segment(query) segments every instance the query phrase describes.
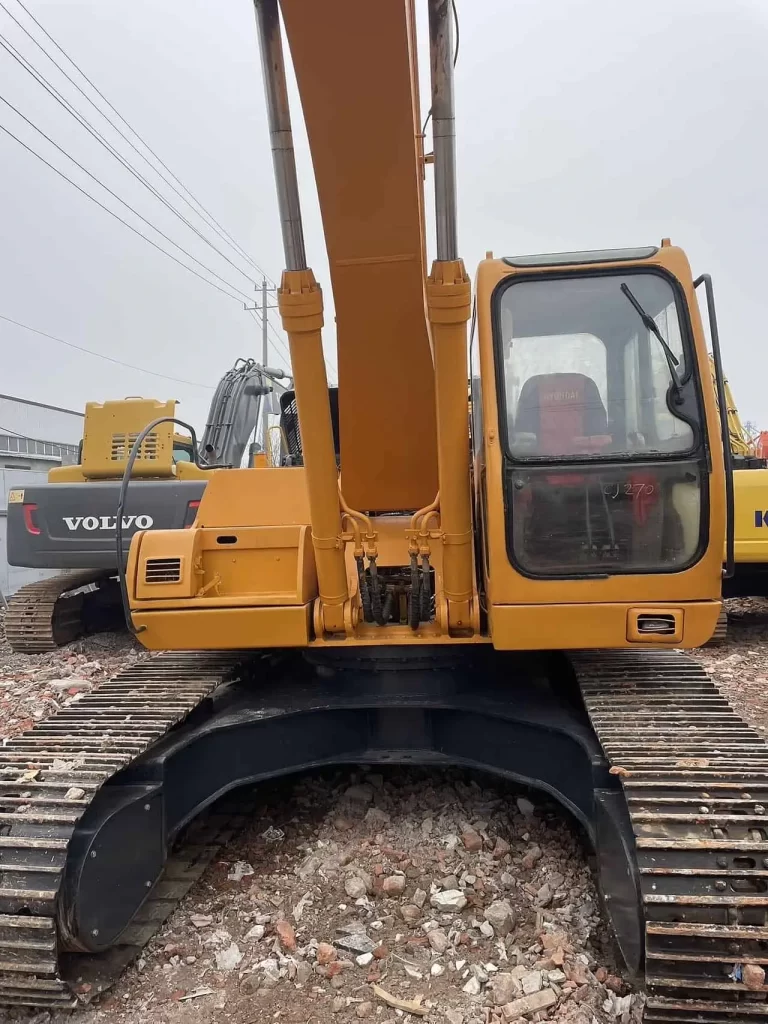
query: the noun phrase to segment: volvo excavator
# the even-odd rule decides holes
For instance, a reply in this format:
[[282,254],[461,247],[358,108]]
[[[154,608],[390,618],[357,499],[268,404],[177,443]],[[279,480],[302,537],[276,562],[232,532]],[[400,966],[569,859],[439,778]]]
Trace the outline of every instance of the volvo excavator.
[[[768,598],[768,450],[763,450],[762,441],[765,432],[752,436],[742,422],[727,378],[723,381],[734,482],[734,571],[724,579],[723,597],[755,597]],[[709,644],[722,644],[727,637],[728,617],[723,609],[715,633]],[[714,381],[717,377],[714,361],[710,356],[710,369]]]
[[[257,0],[255,5],[286,265],[277,299],[287,333],[296,388],[284,416],[297,416],[298,430],[284,432],[292,452],[281,467],[211,472],[192,528],[135,532],[121,579],[127,619],[140,642],[157,653],[0,749],[0,997],[7,1005],[69,1006],[84,986],[94,993],[107,985],[134,954],[197,869],[201,855],[222,839],[218,824],[192,842],[185,830],[227,793],[276,775],[332,763],[392,763],[471,766],[547,791],[580,821],[593,846],[605,908],[630,975],[645,980],[647,1021],[733,1024],[768,1020],[767,986],[746,987],[743,966],[768,962],[768,746],[733,710],[698,663],[682,653],[712,636],[722,604],[723,537],[727,536],[726,572],[733,564],[732,477],[725,415],[719,415],[696,290],[706,294],[720,410],[725,410],[712,285],[707,274],[694,279],[683,251],[663,240],[660,246],[487,257],[478,266],[473,290],[457,246],[452,24],[450,0],[429,0],[432,154],[423,152],[413,0]],[[317,181],[337,322],[338,390],[328,391],[322,343],[323,291],[307,265],[286,82],[280,13],[291,52]],[[436,259],[427,265],[424,172],[434,170]],[[136,438],[120,491],[130,501],[132,464],[143,438]],[[471,382],[471,432],[467,429],[467,380]]]
[[[121,627],[124,621],[119,596],[115,543],[117,495],[131,445],[143,428],[160,415],[175,417],[175,402],[159,403],[152,399],[131,399],[86,405],[84,433],[77,465],[50,469],[47,484],[15,489],[9,493],[7,554],[10,565],[67,571],[45,580],[23,586],[10,598],[3,622],[7,641],[16,652],[35,653],[53,649],[86,634]],[[193,522],[211,465],[241,466],[250,437],[260,420],[265,403],[284,390],[287,372],[240,358],[223,376],[215,389],[200,446],[200,465],[196,465],[191,436],[174,433],[172,422],[162,424],[145,439],[140,457],[132,472],[137,479],[121,520],[126,540],[138,529],[187,528]]]

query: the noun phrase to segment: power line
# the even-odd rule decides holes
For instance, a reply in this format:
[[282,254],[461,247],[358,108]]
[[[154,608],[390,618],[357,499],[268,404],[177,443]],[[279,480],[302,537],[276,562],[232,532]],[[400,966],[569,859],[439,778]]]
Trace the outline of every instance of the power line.
[[[275,343],[275,347],[279,346],[281,351],[281,355],[287,359],[287,368],[290,368],[291,364],[290,355],[287,347],[285,343],[275,331],[267,317],[267,328],[272,333]],[[263,322],[258,309],[248,308],[248,312],[252,315],[255,321],[260,324]]]
[[[235,263],[186,217],[142,174],[133,166],[85,116],[45,77],[39,69],[13,46],[6,37],[0,34],[1,45],[40,86],[58,103],[130,173],[156,198],[172,213],[177,217],[206,244],[210,247],[234,269],[245,277],[255,286],[255,282],[248,273]],[[0,0],[0,6],[52,62],[74,87],[78,89],[102,116],[105,116],[87,95],[59,64],[50,55],[8,9],[5,4]],[[107,119],[109,124],[124,138],[126,137]],[[130,145],[130,140],[124,139]]]
[[[16,24],[70,83],[144,161],[198,216],[205,214],[204,222],[230,243],[234,250],[275,287],[276,283],[236,241],[161,159],[30,11],[21,0],[16,1],[27,15],[127,128],[141,143],[173,180],[169,180],[97,104],[0,0],[0,6]],[[66,99],[5,37],[0,34],[0,45],[103,146],[160,201],[199,237],[240,273],[249,276],[225,255],[179,211],[128,161],[115,148],[91,122]],[[236,286],[205,265],[122,199],[7,101],[3,101],[35,130],[118,201],[196,264],[247,300],[247,296]],[[218,290],[234,298],[231,294],[205,278],[158,245],[97,200],[1,125],[2,130],[99,206],[160,251]],[[290,364],[290,356],[285,344],[268,319],[268,329]],[[174,180],[199,209],[198,211],[174,185]]]
[[240,302],[238,296],[211,281],[160,246],[153,240],[93,196],[70,178],[62,171],[29,146],[3,125],[0,125],[0,131],[6,134],[86,197],[160,252],[207,284],[236,301]]
[[[209,224],[220,237],[228,241],[241,256],[260,274],[270,280],[263,270],[232,236],[169,168],[153,149],[119,112],[95,84],[44,27],[21,0],[16,1],[38,28],[88,84],[120,121],[152,156],[172,180],[162,174],[121,130],[94,102],[76,82],[72,83],[135,151],[197,215],[206,218]],[[56,66],[60,67],[36,39],[30,35],[36,44]],[[176,183],[186,196],[172,183]]]
[[35,328],[0,313],[0,319],[22,329],[46,338],[65,346],[120,366],[134,370],[166,380],[209,390],[214,390],[213,386],[198,383],[167,375],[125,362],[99,352],[94,351]]
[[280,346],[288,361],[288,368],[291,368],[291,357],[289,348],[287,344],[277,332],[273,326],[267,314],[267,328],[278,346]]
[[[178,210],[132,165],[123,156],[87,118],[71,104],[51,82],[4,37],[0,33],[0,43],[13,58],[62,106],[105,148],[160,201],[176,216],[200,238],[240,273],[247,277],[247,273],[238,267],[193,224]],[[5,4],[0,0],[0,6],[12,19],[41,51],[90,104],[144,161],[154,171],[189,205],[189,203],[169,181],[149,162],[145,156],[125,134],[94,102],[81,87],[41,45],[21,22],[10,12]],[[143,220],[200,266],[228,286],[239,292],[242,297],[247,298],[237,285],[225,280],[194,257],[157,228],[152,223],[128,206],[128,208]],[[257,263],[228,236],[230,242],[238,252],[242,252],[243,257],[254,267],[277,289],[277,286],[273,279],[261,269]],[[58,48],[64,52],[21,2],[17,0],[19,4]],[[288,353],[270,322],[269,329],[286,354]],[[64,53],[70,61],[91,85],[96,88],[78,66]],[[145,146],[144,140],[121,118]],[[105,101],[114,110],[115,108],[102,96]],[[249,277],[250,282],[256,287],[256,283]],[[120,202],[127,206],[125,202],[116,196]],[[64,154],[77,163],[68,153]],[[89,176],[94,177],[88,171],[83,168]],[[97,183],[104,185],[97,177]],[[115,110],[116,115],[120,117],[119,113]],[[160,159],[153,153],[157,160]],[[192,209],[196,214],[201,215]]]
[[[81,164],[17,108],[0,94],[0,100],[23,120],[28,125],[68,159],[77,167],[138,218],[159,234],[162,238],[175,247],[196,264],[223,284],[237,292],[247,301],[250,297],[190,253],[187,250],[140,213],[132,206],[106,185],[94,174]],[[1,33],[0,35],[0,46],[5,47]],[[157,245],[166,255],[171,255]]]
[[[104,137],[50,82],[5,39],[8,47],[15,52],[10,54],[84,127],[131,173],[192,230],[240,273],[246,274],[230,260],[140,174]],[[129,130],[197,205],[211,221],[210,225],[232,245],[235,250],[276,289],[278,285],[231,236],[196,198],[111,103],[78,65],[35,17],[21,0],[15,0],[18,4],[43,33]],[[120,136],[174,191],[199,217],[200,214],[168,179],[153,165],[133,142],[93,100],[61,65],[13,14],[1,0],[0,6],[16,24],[77,90]],[[290,362],[290,358],[285,345],[269,320],[268,328]],[[231,282],[225,282],[231,287],[238,290]],[[249,278],[255,288],[256,283]]]

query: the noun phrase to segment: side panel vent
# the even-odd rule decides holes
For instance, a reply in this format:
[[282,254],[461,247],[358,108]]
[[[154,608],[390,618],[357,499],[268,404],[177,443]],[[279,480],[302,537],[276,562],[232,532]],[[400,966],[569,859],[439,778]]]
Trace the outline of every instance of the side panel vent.
[[[134,443],[138,437],[138,432],[134,433],[117,433],[112,435],[111,448],[111,460],[117,462],[127,462]],[[153,432],[148,435],[142,443],[139,453],[139,458],[148,461],[156,461],[159,456],[159,445],[157,435]]]
[[179,583],[181,579],[181,558],[148,558],[145,565],[145,575],[144,579],[146,584],[160,584]]

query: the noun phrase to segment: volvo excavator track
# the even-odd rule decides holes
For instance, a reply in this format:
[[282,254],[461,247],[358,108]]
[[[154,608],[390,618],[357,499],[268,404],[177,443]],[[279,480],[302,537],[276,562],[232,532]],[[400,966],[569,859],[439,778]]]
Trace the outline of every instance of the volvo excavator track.
[[104,570],[87,569],[62,573],[52,578],[23,586],[9,599],[4,619],[5,637],[14,652],[31,654],[48,652],[69,643],[86,633],[102,631],[113,627],[120,614],[117,585]]
[[[242,653],[165,654],[138,664],[0,749],[0,1005],[71,1006],[85,990],[89,995],[108,987],[202,871],[231,824],[227,815],[216,815],[164,862],[167,838],[228,789],[311,765],[360,761],[472,764],[518,780],[536,781],[565,801],[583,822],[596,845],[599,879],[625,951],[643,933],[648,1022],[727,1024],[768,1020],[767,988],[749,989],[741,979],[745,964],[768,964],[768,746],[733,710],[695,660],[673,652],[581,652],[536,663],[557,671],[545,690],[520,686],[529,662],[505,662],[495,678],[451,663],[443,648],[441,664],[410,659],[328,664],[320,676],[296,655],[258,679]],[[575,673],[583,703],[561,699]],[[114,920],[114,935],[92,925]],[[614,801],[613,825],[600,812]],[[125,908],[103,909],[124,898]]]

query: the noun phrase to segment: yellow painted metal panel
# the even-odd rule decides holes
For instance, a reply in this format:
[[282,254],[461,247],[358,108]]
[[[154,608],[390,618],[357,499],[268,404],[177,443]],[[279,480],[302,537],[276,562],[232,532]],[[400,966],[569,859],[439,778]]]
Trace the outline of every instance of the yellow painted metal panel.
[[143,627],[140,637],[142,644],[151,650],[231,650],[264,648],[304,647],[310,640],[311,605],[304,605],[288,608],[253,608],[197,609],[139,612],[134,613],[134,622],[137,627]]
[[[595,604],[558,605],[495,605],[490,609],[491,631],[494,647],[501,650],[574,650],[578,649],[649,648],[648,642],[632,643],[627,639],[629,615],[644,609],[638,604]],[[647,614],[657,614],[667,609],[682,616],[683,624],[682,639],[658,637],[658,646],[694,648],[703,645],[713,634],[721,607],[717,600],[684,604],[648,604]]]

